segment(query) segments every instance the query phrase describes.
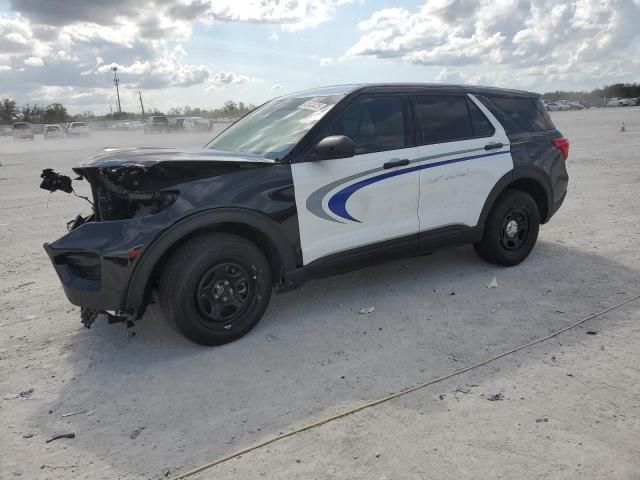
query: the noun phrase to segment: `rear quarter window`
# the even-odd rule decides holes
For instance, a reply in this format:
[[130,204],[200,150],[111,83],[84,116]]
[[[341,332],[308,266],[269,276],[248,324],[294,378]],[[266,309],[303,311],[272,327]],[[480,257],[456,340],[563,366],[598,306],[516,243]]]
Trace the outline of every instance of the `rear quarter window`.
[[494,128],[477,106],[465,96],[419,95],[415,97],[415,109],[417,118],[422,134],[422,144],[428,144],[458,141],[474,138],[493,136]]
[[[555,129],[540,100],[536,98],[496,97],[490,97],[490,103],[488,106],[504,126],[507,133],[511,134],[529,132],[536,132]],[[483,103],[487,104],[486,99]]]

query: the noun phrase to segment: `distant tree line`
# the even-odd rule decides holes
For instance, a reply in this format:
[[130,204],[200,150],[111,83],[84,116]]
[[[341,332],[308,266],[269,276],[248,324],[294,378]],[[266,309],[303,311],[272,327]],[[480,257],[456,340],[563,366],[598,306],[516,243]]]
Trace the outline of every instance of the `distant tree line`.
[[59,123],[67,121],[70,117],[65,106],[59,103],[53,103],[45,106],[36,104],[28,104],[18,107],[15,101],[10,99],[5,98],[0,101],[0,122],[5,123],[11,123],[17,120],[33,123]]
[[227,101],[221,108],[208,110],[186,105],[183,107],[173,108],[168,111],[167,114],[173,116],[198,117],[212,118],[227,117],[238,117],[244,115],[256,108],[255,105],[250,104],[246,104],[242,102]]
[[543,94],[544,98],[551,101],[565,100],[578,101],[589,106],[604,106],[604,98],[636,98],[640,97],[640,83],[619,83],[595,89],[589,92],[583,91],[562,91],[548,92]]
[[[76,120],[91,121],[122,120],[139,120],[143,118],[141,114],[132,112],[112,113],[104,115],[96,115],[91,111],[87,111],[74,115],[69,114],[65,106],[59,103],[53,103],[45,106],[37,104],[26,104],[19,107],[14,100],[5,98],[0,101],[0,123],[9,124],[16,121],[23,121],[31,123],[62,123]],[[222,107],[215,109],[203,109],[196,107],[185,106],[180,108],[173,108],[167,111],[166,114],[172,116],[195,116],[208,118],[239,117],[255,109],[254,105],[241,102],[227,101]],[[165,113],[157,109],[153,109],[145,112],[147,117],[155,115],[164,115]]]

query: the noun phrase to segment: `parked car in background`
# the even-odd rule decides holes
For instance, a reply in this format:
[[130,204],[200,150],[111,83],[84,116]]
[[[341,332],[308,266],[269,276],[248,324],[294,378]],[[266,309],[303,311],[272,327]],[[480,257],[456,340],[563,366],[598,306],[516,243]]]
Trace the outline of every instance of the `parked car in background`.
[[59,125],[55,124],[56,125],[46,125],[44,128],[43,135],[45,140],[56,139],[60,139],[64,138],[64,133],[62,129]]
[[559,100],[558,104],[568,107],[569,110],[581,110],[585,108],[580,102],[574,101],[563,100]]
[[609,107],[618,107],[633,106],[637,105],[636,99],[632,98],[623,98],[615,97],[613,98],[607,99],[606,105],[604,106]]
[[121,122],[119,121],[109,126],[109,129],[117,131],[136,131],[144,129],[144,123],[140,121],[131,121]]
[[558,102],[546,102],[545,104],[544,102],[545,109],[548,111],[567,111],[571,109],[569,106]]
[[170,120],[169,123],[169,131],[172,132],[178,133],[180,132],[184,132],[185,128],[184,127],[184,118],[180,117],[181,118],[175,118]]
[[90,134],[89,128],[85,122],[73,122],[68,125],[67,136],[70,137],[88,137]]
[[169,129],[169,122],[167,116],[153,116],[148,118],[144,125],[144,133],[168,133]]
[[0,126],[0,137],[9,136],[13,136],[13,131],[12,126]]
[[204,131],[210,131],[210,120],[200,117],[187,117],[184,122],[184,126],[185,130],[193,132]]
[[15,122],[12,128],[13,132],[13,136],[14,140],[34,140],[34,132],[30,123],[24,122]]

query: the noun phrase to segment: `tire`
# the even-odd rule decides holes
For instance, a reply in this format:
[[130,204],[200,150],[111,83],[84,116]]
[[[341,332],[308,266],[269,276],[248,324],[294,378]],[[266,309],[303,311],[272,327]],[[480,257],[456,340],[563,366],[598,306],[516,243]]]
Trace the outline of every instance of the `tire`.
[[166,265],[160,279],[158,295],[161,310],[169,323],[174,323],[180,332],[191,341],[206,346],[220,345],[231,342],[247,334],[261,319],[270,301],[272,290],[272,279],[270,265],[262,251],[250,241],[235,235],[223,233],[213,233],[202,235],[188,241],[173,254]]
[[506,266],[514,266],[525,260],[532,250],[538,237],[540,221],[540,216],[537,204],[531,196],[525,192],[517,190],[506,190],[500,196],[492,208],[486,221],[482,238],[479,243],[474,244],[475,251],[482,259],[490,263]]

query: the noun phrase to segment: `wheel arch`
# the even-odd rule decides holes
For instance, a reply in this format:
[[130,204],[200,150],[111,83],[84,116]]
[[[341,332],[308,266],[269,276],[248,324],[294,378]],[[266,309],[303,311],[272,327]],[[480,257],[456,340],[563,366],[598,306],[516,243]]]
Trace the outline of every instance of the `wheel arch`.
[[128,285],[123,310],[133,313],[135,318],[140,318],[148,305],[151,293],[166,263],[173,253],[183,244],[198,235],[209,232],[223,232],[236,234],[252,242],[263,251],[271,267],[273,285],[282,284],[284,272],[296,269],[296,259],[294,248],[287,240],[282,228],[267,216],[259,212],[240,208],[216,208],[193,214],[179,221],[163,233],[145,248],[135,267]]
[[483,229],[489,214],[499,196],[507,189],[511,189],[523,191],[531,195],[538,206],[540,214],[540,220],[543,225],[548,219],[552,196],[550,183],[544,171],[534,167],[524,166],[518,167],[504,175],[496,184],[491,191],[486,200],[480,215],[478,225]]

